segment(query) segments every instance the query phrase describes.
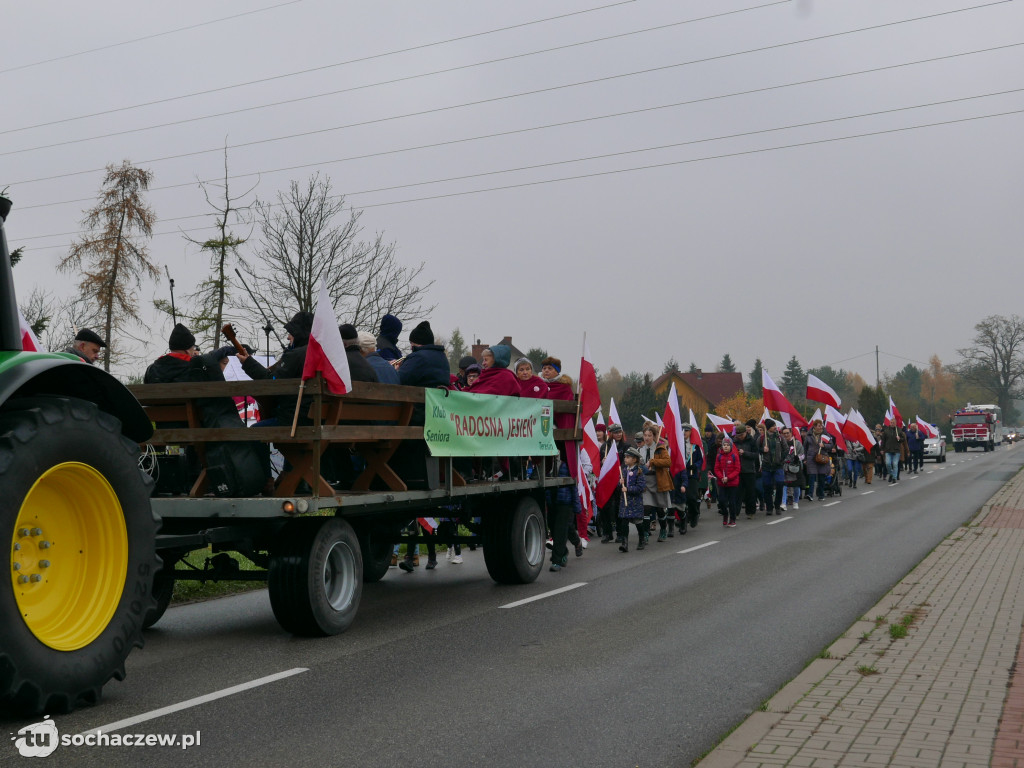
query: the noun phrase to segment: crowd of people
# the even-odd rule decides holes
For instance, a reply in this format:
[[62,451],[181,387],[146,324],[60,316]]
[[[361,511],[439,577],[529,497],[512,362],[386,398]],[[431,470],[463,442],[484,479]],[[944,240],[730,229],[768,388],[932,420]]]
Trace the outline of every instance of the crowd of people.
[[[547,493],[552,571],[567,566],[569,543],[580,557],[592,536],[629,552],[631,526],[636,529],[636,550],[646,549],[654,532],[661,543],[697,525],[702,507],[716,506],[724,527],[735,527],[738,516],[777,515],[841,492],[841,487],[856,488],[859,481],[870,484],[876,475],[890,483],[898,482],[901,471],[920,472],[925,437],[916,426],[875,425],[873,446],[838,441],[817,419],[803,433],[768,418],[734,423],[730,434],[707,425],[703,440],[686,447],[685,468],[673,474],[669,445],[657,424],[647,423],[628,441],[622,424],[596,425],[601,465],[614,445],[619,460],[621,493],[616,493],[590,517],[573,486],[565,485]],[[353,381],[449,388],[470,393],[571,400],[575,397],[571,379],[562,373],[561,360],[550,355],[540,362],[540,371],[525,357],[512,361],[510,346],[497,345],[486,348],[479,359],[464,355],[453,375],[443,347],[436,343],[429,321],[419,322],[408,335],[410,351],[404,355],[398,344],[403,323],[390,313],[382,318],[377,337],[345,323],[339,327]],[[255,379],[301,377],[313,321],[313,313],[297,312],[285,326],[289,343],[278,361],[268,369],[249,350],[226,346],[199,355],[194,334],[178,323],[168,339],[169,351],[146,369],[145,383],[222,380],[228,357],[236,354],[246,374]],[[464,470],[473,478],[527,477],[543,459],[499,460],[499,469],[483,471],[476,461]],[[70,350],[87,362],[94,362],[105,342],[94,332],[83,328]],[[280,397],[274,412],[263,414],[256,427],[291,423],[298,398]],[[576,452],[563,449],[559,460],[546,469],[564,476],[576,474]],[[274,478],[267,451],[258,451],[263,493],[274,494]],[[411,546],[400,562],[397,546],[392,564],[410,573],[418,564],[419,546]],[[574,426],[573,414],[557,414],[555,427]],[[428,542],[428,570],[437,566],[434,544]],[[595,486],[595,468],[588,464],[579,468]],[[449,550],[448,557],[453,564],[462,563],[461,552]],[[441,532],[450,531],[455,519],[441,519]],[[418,523],[411,522],[406,533],[419,536]],[[337,470],[342,479],[352,474],[351,466]]]

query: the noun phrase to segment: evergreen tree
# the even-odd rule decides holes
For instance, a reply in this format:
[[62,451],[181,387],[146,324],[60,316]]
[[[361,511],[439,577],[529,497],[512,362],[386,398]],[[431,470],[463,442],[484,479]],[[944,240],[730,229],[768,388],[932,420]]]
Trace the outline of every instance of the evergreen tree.
[[761,359],[757,358],[753,368],[749,375],[749,381],[747,390],[750,395],[758,398],[762,397],[762,377],[763,365]]
[[533,365],[535,373],[539,374],[541,361],[549,356],[548,350],[541,348],[535,347],[528,350],[525,355],[527,359],[529,359]]
[[731,373],[736,372],[736,367],[731,358],[730,353],[725,353],[719,365],[719,371]]
[[789,400],[797,407],[805,401],[806,385],[806,375],[795,355],[788,362],[782,377],[778,383],[780,388]]
[[[617,400],[617,409],[621,418],[628,438],[635,432],[640,430],[647,416],[651,416],[660,404],[652,385],[653,380],[650,374],[639,375],[630,373],[625,378],[630,383],[622,397],[621,402]],[[632,439],[627,442],[632,446]]]
[[667,374],[675,372],[676,373],[680,372],[680,367],[678,362],[673,356],[665,364],[662,373]]
[[861,391],[858,398],[858,409],[864,417],[869,427],[873,429],[875,425],[883,423],[884,417],[888,407],[888,397],[880,387],[865,386]]
[[689,365],[688,372],[691,373],[696,373],[700,370],[697,366],[696,363],[691,361]]
[[458,364],[460,359],[468,354],[468,350],[464,339],[459,328],[455,328],[452,332],[448,348],[448,358],[451,373],[457,373],[459,369]]

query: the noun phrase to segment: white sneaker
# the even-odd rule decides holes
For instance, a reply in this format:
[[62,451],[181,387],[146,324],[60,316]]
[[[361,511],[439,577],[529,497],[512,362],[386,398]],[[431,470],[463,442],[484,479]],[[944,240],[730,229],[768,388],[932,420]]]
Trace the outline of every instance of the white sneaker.
[[799,506],[798,503],[794,502],[793,505],[793,509],[795,510],[799,510]]
[[455,555],[451,560],[451,564],[461,564],[463,563],[463,559],[461,555]]
[[588,545],[588,539],[584,538],[581,538],[581,544],[583,548],[583,549],[587,549]]
[[782,505],[780,509],[783,513],[784,512],[788,511],[786,505]]
[[449,546],[446,551],[446,560],[451,561],[453,558],[454,554],[453,547]]

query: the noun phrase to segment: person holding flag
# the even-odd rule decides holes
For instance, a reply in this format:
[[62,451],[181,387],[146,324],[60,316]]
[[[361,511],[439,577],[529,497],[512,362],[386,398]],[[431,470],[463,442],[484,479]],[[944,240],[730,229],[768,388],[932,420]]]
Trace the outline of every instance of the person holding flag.
[[890,419],[882,428],[881,439],[881,450],[884,454],[888,480],[891,485],[899,481],[899,469],[902,453],[906,445],[906,439],[901,430],[896,424],[894,419]]
[[924,463],[924,447],[925,435],[920,431],[917,422],[910,422],[905,433],[909,455],[909,467],[908,471],[913,474],[918,474]]
[[621,425],[612,422],[609,426],[607,439],[600,448],[601,467],[597,485],[597,493],[599,533],[603,535],[600,543],[610,543],[616,536],[619,507],[622,500],[622,494],[616,491],[621,486],[622,468],[625,452],[628,448]]

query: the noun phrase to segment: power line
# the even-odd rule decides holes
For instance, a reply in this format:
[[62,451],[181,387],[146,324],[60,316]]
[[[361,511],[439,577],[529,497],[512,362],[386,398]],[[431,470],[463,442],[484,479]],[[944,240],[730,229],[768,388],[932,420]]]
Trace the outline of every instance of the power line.
[[[151,164],[216,152],[259,145],[392,121],[502,101],[636,76],[759,52],[874,30],[985,8],[1014,1],[1010,0],[997,0],[985,4],[833,33],[667,65],[538,89],[386,117],[335,126],[259,140],[140,161],[140,164]],[[1,153],[0,157],[122,135],[133,131],[124,131]],[[102,168],[19,182],[10,182],[10,186],[45,180],[102,171]],[[178,121],[186,123],[192,120]]]
[[[579,180],[603,177],[642,171],[759,154],[789,149],[826,144],[942,126],[964,123],[1013,115],[1024,114],[1024,108],[1021,109],[882,130],[816,140],[811,140],[776,146],[659,163],[591,173],[463,191],[358,206],[361,210],[365,209],[458,197]],[[205,226],[181,230],[154,233],[154,237],[172,234],[181,234],[204,230]],[[80,233],[60,233],[60,235],[40,236],[18,239],[23,240],[72,235]],[[56,246],[46,246],[38,250],[68,248],[68,245]]]
[[[637,114],[741,96],[889,70],[1022,46],[1022,42],[930,58],[782,84],[630,110],[481,135],[376,152],[240,174],[227,177],[232,180],[272,174],[396,154],[524,133]],[[219,181],[219,177],[198,181],[151,187],[149,191],[160,191]],[[93,197],[24,206],[18,210],[25,210],[92,201]]]
[[0,156],[18,154],[114,137],[146,132],[153,130],[298,103],[410,81],[555,52],[647,33],[778,5],[787,3],[791,0],[774,0],[766,4],[682,21],[674,22],[552,47],[496,58],[355,86],[215,113],[192,117],[92,136],[74,139],[1,153]]
[[[290,0],[277,4],[236,14],[144,36],[60,56],[7,68],[0,70],[0,75],[15,71],[22,70],[46,64],[69,59],[93,53],[174,34],[207,26],[303,2],[303,0]],[[27,130],[27,128],[19,128],[1,132],[6,133],[13,131]],[[44,123],[43,125],[49,125],[54,123]]]
[[288,78],[414,51],[553,21],[568,18],[633,3],[637,0],[620,0],[609,4],[506,26],[395,50],[380,53],[272,76],[150,101],[27,126],[0,131],[0,135],[28,130],[105,115],[118,113],[195,97]]

